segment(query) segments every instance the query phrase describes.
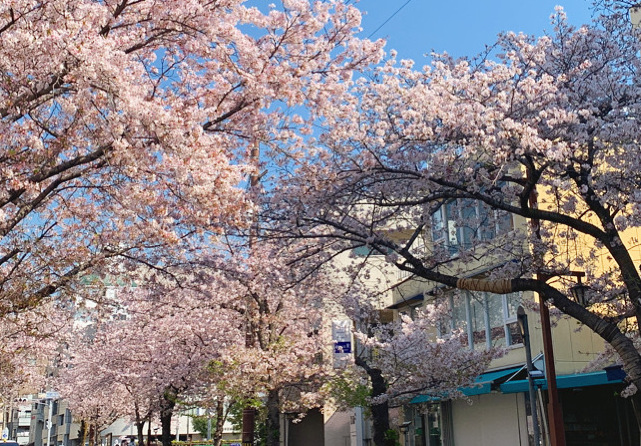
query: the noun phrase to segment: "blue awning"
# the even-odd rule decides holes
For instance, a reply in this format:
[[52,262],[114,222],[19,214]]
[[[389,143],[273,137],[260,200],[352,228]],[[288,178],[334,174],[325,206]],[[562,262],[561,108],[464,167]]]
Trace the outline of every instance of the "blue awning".
[[[461,389],[462,393],[467,396],[472,396],[490,393],[493,385],[496,387],[497,381],[501,381],[503,378],[507,378],[517,373],[522,370],[524,366],[519,366],[501,370],[487,372],[480,375],[475,379],[475,383],[472,385]],[[414,404],[440,401],[442,398],[430,395],[418,395],[411,400],[409,404]]]
[[[614,376],[603,370],[594,372],[556,376],[557,388],[561,389],[583,387],[619,383],[623,381],[624,375]],[[517,381],[509,381],[500,385],[500,390],[504,393],[528,392],[528,380],[519,380]],[[547,389],[547,379],[535,379],[535,385],[543,389]]]
[[416,395],[410,402],[410,404],[428,403],[437,402],[441,401],[441,398],[429,395]]
[[513,375],[523,369],[523,365],[502,370],[483,373],[476,378],[474,385],[461,389],[462,393],[467,396],[477,395],[490,393],[493,384],[497,381]]

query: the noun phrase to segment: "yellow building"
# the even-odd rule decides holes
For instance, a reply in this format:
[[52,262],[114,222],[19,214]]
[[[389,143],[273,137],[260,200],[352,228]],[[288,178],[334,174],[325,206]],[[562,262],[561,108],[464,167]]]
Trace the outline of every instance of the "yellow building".
[[[430,397],[415,397],[404,412],[409,429],[406,441],[410,446],[493,445],[530,445],[534,434],[526,361],[526,351],[517,318],[517,308],[522,305],[528,318],[531,350],[534,364],[534,392],[542,439],[548,437],[549,431],[543,336],[541,318],[536,308],[537,297],[530,292],[501,295],[488,293],[448,290],[436,283],[412,277],[400,271],[394,291],[394,303],[388,308],[411,315],[420,306],[437,302],[449,306],[449,319],[436,329],[435,335],[445,336],[453,329],[461,330],[467,338],[467,347],[476,349],[503,348],[506,354],[492,362],[487,372],[477,378],[477,385],[463,390],[466,399],[436,402]],[[586,371],[586,367],[604,350],[604,340],[572,318],[556,315],[553,310],[551,333],[556,379],[567,445],[639,445],[639,435],[629,401],[617,396],[625,386],[622,382],[624,374],[619,367]],[[505,216],[495,219],[492,228],[475,228],[470,235],[470,229],[453,223],[447,212],[461,214],[467,212],[462,205],[457,210],[445,204],[433,215],[431,228],[416,249],[431,252],[435,244],[445,246],[451,255],[451,261],[444,263],[440,272],[465,277],[486,277],[488,273],[512,259],[482,253],[475,259],[457,260],[457,246],[466,242],[466,237],[494,237],[500,242],[501,233],[525,227],[525,221]],[[577,278],[561,277],[548,281],[565,287]],[[637,229],[626,232],[629,247],[637,240]],[[598,268],[608,270],[607,255],[602,255]],[[635,259],[641,259],[641,250],[634,248]]]

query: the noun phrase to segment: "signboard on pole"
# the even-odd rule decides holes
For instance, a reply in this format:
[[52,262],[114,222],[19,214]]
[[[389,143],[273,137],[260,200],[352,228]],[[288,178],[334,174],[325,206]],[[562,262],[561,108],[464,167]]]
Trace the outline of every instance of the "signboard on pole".
[[340,368],[345,367],[346,363],[352,358],[352,335],[351,330],[352,322],[349,320],[336,320],[332,322],[332,337],[334,341],[334,368]]

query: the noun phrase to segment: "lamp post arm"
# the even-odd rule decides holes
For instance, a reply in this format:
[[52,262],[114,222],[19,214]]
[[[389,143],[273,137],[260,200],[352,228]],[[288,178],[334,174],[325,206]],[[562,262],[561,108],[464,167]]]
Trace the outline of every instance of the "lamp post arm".
[[549,299],[559,310],[584,324],[612,346],[622,360],[624,369],[631,383],[635,385],[639,391],[631,397],[634,402],[633,406],[637,423],[641,427],[641,357],[632,340],[620,331],[617,325],[595,314],[568,298],[557,289],[541,281],[533,279],[511,279],[512,291],[537,291],[544,301]]

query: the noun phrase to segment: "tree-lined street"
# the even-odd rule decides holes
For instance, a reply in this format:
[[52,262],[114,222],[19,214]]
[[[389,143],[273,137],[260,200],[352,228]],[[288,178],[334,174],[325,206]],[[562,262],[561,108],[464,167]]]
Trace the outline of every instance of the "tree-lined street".
[[[522,353],[523,334],[517,334],[515,307],[522,304],[531,312],[546,304],[559,321],[569,321],[600,338],[604,349],[592,341],[584,363],[621,365],[625,375],[621,392],[632,405],[637,435],[641,422],[641,355],[638,348],[641,290],[639,237],[640,178],[641,40],[625,1],[604,0],[593,5],[594,22],[576,27],[558,6],[544,36],[505,31],[478,56],[461,59],[434,53],[425,67],[399,56],[380,39],[363,37],[360,6],[348,0],[317,1],[285,0],[272,6],[240,1],[10,0],[0,2],[0,314],[0,398],[8,404],[28,389],[59,391],[75,417],[85,423],[83,442],[98,446],[101,431],[121,417],[134,422],[138,444],[150,441],[152,422],[158,423],[163,446],[169,446],[176,436],[171,419],[179,412],[201,407],[216,415],[210,433],[216,446],[222,444],[224,422],[230,411],[257,409],[258,426],[246,419],[241,429],[267,446],[288,442],[286,424],[314,410],[339,411],[364,406],[372,423],[372,441],[376,446],[409,445],[400,430],[418,399],[428,405],[466,398],[485,372],[507,369],[515,352]],[[339,345],[331,330],[335,321],[348,321],[350,341]],[[580,276],[590,303],[581,305],[571,292]],[[452,440],[439,428],[435,435],[446,444]]]

